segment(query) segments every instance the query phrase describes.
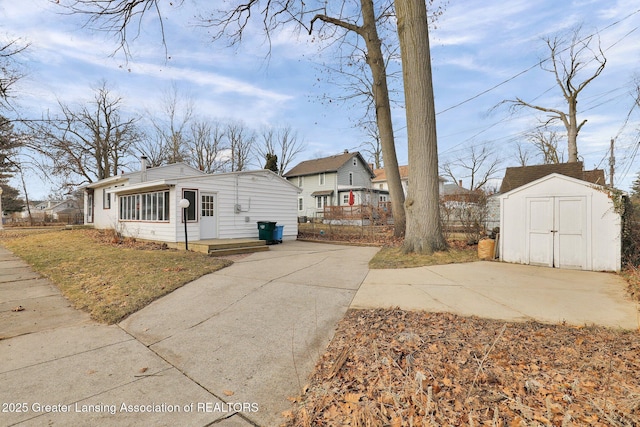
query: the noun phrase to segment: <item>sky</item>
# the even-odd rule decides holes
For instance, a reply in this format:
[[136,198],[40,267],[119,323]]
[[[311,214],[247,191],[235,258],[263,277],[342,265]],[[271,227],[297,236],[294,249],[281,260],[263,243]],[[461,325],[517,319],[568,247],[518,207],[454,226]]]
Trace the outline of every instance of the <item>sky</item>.
[[[58,3],[46,0],[0,1],[0,35],[10,39],[22,38],[31,44],[22,61],[26,75],[14,91],[16,110],[24,117],[38,118],[48,111],[57,111],[58,102],[75,105],[92,100],[93,90],[105,80],[114,93],[122,97],[127,111],[132,114],[159,114],[162,96],[174,85],[181,95],[192,99],[198,116],[224,121],[239,120],[257,130],[265,126],[292,126],[307,147],[293,162],[358,150],[367,136],[355,125],[362,114],[362,104],[336,101],[343,92],[338,75],[328,72],[324,65],[337,66],[335,52],[316,37],[286,29],[272,35],[270,47],[256,28],[249,28],[242,45],[230,49],[225,43],[213,42],[206,28],[195,26],[193,16],[209,2],[186,0],[180,9],[172,8],[165,18],[166,51],[153,16],[146,17],[139,36],[130,42],[131,58],[125,58],[113,36],[83,28],[81,17],[64,15]],[[527,109],[514,113],[501,101],[518,98],[547,107],[566,109],[553,75],[536,65],[549,56],[543,40],[581,25],[583,35],[597,34],[607,60],[605,70],[579,95],[578,120],[588,119],[578,137],[578,152],[587,169],[604,168],[608,177],[610,139],[615,138],[616,186],[627,191],[640,170],[640,160],[636,154],[639,142],[640,110],[631,111],[634,74],[640,73],[640,9],[636,0],[543,0],[535,2],[528,0],[450,0],[431,31],[430,38],[440,164],[468,158],[471,147],[490,149],[501,160],[495,178],[503,177],[505,167],[519,166],[515,152],[518,142],[526,146],[526,133],[534,128],[540,115]],[[392,110],[399,164],[408,164],[403,107],[399,101]],[[42,199],[55,190],[55,183],[35,172],[26,176],[31,199]],[[468,186],[468,178],[460,168],[455,174]],[[594,63],[585,64],[585,77]],[[400,82],[391,82],[392,87],[400,88]],[[560,145],[566,156],[566,141]],[[529,164],[538,163],[532,156]]]

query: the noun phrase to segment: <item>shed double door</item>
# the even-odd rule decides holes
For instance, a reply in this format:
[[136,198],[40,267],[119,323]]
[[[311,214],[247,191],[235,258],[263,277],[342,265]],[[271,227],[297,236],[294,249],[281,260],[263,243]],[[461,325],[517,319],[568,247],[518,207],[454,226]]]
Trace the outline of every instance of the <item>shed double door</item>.
[[529,264],[541,265],[560,268],[584,269],[586,265],[587,246],[586,219],[586,201],[584,197],[536,197],[527,199],[527,226],[526,245]]

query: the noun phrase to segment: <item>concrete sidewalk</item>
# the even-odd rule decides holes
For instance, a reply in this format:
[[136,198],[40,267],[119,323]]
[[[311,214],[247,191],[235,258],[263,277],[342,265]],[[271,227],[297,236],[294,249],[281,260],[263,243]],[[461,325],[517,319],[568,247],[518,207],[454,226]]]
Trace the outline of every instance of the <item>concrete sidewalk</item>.
[[475,263],[453,264],[395,270],[371,270],[360,288],[350,307],[356,308],[398,307],[408,310],[425,310],[435,312],[449,312],[467,316],[475,316],[513,321],[534,320],[553,323],[565,322],[572,325],[589,325],[593,324],[628,329],[638,329],[640,325],[638,306],[626,293],[626,284],[620,276],[610,273],[579,271],[484,261]]

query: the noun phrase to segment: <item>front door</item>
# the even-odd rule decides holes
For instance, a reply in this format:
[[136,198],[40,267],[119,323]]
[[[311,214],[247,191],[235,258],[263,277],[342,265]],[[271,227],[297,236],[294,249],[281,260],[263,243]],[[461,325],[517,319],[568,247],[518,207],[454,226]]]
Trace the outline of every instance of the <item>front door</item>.
[[529,264],[542,265],[551,267],[581,269],[586,268],[586,200],[582,197],[537,197],[527,199],[527,250]]
[[200,239],[213,239],[218,237],[217,226],[217,213],[216,215],[217,202],[216,193],[209,193],[201,192],[201,201],[200,208],[201,206],[200,229]]

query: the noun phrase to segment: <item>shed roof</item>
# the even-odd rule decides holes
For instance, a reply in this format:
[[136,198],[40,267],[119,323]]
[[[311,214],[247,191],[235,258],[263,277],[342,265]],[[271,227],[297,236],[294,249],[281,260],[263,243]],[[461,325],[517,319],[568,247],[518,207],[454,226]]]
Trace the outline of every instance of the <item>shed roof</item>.
[[548,175],[555,173],[596,184],[605,185],[605,181],[604,170],[598,169],[587,171],[583,171],[583,162],[575,162],[571,163],[550,164],[507,168],[500,189],[500,193],[504,194],[514,189],[534,181]]
[[359,152],[345,152],[338,155],[304,161],[300,163],[287,172],[283,176],[288,178],[316,174],[326,172],[335,172],[339,169],[354,157],[358,157],[373,178],[373,172]]

